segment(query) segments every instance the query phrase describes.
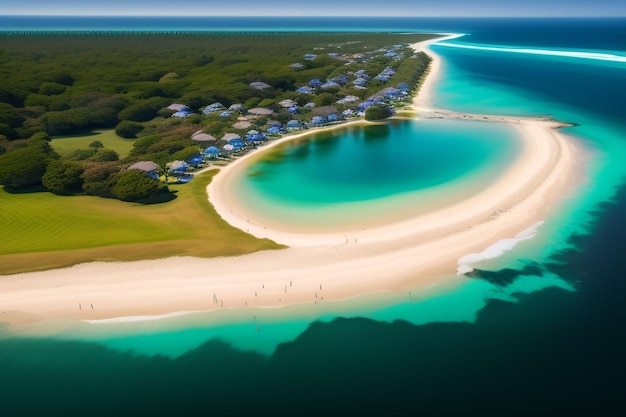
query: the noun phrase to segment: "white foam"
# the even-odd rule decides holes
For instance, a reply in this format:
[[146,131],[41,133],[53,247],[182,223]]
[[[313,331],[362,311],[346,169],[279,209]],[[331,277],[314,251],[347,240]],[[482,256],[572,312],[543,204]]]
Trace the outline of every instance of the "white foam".
[[540,221],[519,233],[513,238],[503,239],[488,247],[483,251],[479,253],[468,254],[460,258],[457,262],[457,275],[463,275],[470,272],[474,269],[472,265],[484,260],[494,259],[513,249],[519,242],[533,238],[537,234],[540,227],[544,222]]
[[436,45],[440,46],[456,48],[481,50],[529,54],[555,56],[561,56],[565,57],[587,59],[617,62],[622,62],[626,63],[626,56],[607,53],[602,53],[578,51],[548,50],[538,49],[520,48],[495,47],[464,44],[450,43],[439,43]]
[[92,324],[100,324],[121,323],[125,323],[147,321],[161,320],[171,318],[183,316],[196,313],[200,313],[200,311],[181,311],[158,315],[129,316],[116,317],[106,319],[94,320],[81,320],[84,322]]

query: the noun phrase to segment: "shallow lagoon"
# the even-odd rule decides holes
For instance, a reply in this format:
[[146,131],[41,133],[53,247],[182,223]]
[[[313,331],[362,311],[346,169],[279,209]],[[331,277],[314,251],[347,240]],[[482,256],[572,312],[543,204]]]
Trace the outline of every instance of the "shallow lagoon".
[[394,120],[383,124],[353,126],[333,131],[317,133],[309,137],[289,142],[262,154],[246,167],[242,174],[233,181],[237,196],[245,207],[251,209],[250,215],[273,227],[285,230],[349,230],[403,219],[451,204],[471,196],[487,186],[505,170],[520,149],[516,131],[509,126],[497,123],[447,120]]

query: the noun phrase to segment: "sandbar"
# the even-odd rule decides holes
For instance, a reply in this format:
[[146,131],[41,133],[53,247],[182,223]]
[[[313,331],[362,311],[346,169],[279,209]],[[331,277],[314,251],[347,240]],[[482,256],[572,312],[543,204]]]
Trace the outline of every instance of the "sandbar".
[[[17,326],[54,318],[95,320],[126,316],[159,315],[183,311],[209,311],[221,309],[270,308],[298,304],[314,306],[324,302],[349,299],[363,294],[426,289],[450,279],[456,274],[458,260],[468,254],[480,252],[499,240],[509,238],[547,218],[581,181],[580,165],[584,164],[585,154],[574,139],[556,130],[562,125],[552,120],[482,115],[455,115],[431,106],[431,90],[441,64],[440,58],[426,47],[439,38],[414,45],[415,50],[426,50],[433,59],[429,74],[413,104],[417,114],[423,117],[459,117],[508,123],[519,130],[522,143],[520,154],[502,176],[479,194],[451,206],[391,224],[339,233],[291,233],[266,227],[252,219],[238,216],[235,198],[229,192],[229,179],[260,151],[249,154],[223,168],[208,187],[209,199],[221,216],[230,224],[256,236],[269,238],[289,246],[285,249],[259,252],[241,256],[205,259],[184,257],[128,262],[94,262],[61,269],[4,276],[0,281],[0,321]],[[295,135],[274,142],[267,147],[300,137]]]

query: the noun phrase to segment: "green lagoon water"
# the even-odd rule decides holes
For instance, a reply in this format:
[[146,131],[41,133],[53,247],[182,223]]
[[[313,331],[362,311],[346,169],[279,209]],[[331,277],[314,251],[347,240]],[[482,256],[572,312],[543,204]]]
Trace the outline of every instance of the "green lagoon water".
[[371,224],[395,221],[439,208],[472,196],[497,178],[515,158],[520,146],[516,131],[507,125],[487,122],[442,120],[394,120],[384,124],[349,127],[333,131],[316,133],[308,137],[283,144],[264,153],[246,168],[233,184],[242,205],[250,210],[250,214],[277,228],[292,231],[314,226],[317,230],[358,228]]

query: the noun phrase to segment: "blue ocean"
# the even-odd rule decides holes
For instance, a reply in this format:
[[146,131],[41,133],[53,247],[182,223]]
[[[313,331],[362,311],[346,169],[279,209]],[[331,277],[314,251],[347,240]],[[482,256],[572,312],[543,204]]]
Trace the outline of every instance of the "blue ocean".
[[[247,32],[279,31],[412,32],[461,33],[465,35],[431,47],[443,60],[443,72],[433,96],[437,107],[471,113],[548,116],[575,124],[563,130],[583,144],[591,156],[584,172],[587,180],[553,217],[547,219],[535,238],[522,242],[503,256],[480,265],[469,279],[452,280],[446,289],[417,297],[389,295],[368,303],[366,298],[330,306],[316,315],[290,307],[281,315],[268,314],[260,325],[244,319],[214,326],[204,325],[202,313],[194,317],[174,316],[160,320],[93,324],[52,323],[49,337],[16,337],[0,325],[0,415],[280,415],[608,415],[626,412],[623,399],[626,339],[626,285],[622,268],[626,243],[626,19],[255,18],[130,18],[22,17],[0,16],[0,32],[65,31],[171,32],[218,31]],[[478,165],[506,159],[507,152],[514,152],[514,136],[504,130],[496,133],[508,140],[499,146],[460,132],[467,129],[433,121],[417,127],[404,122],[367,132],[345,131],[354,144],[376,141],[377,137],[415,129],[431,140],[432,166],[426,166],[428,181],[389,179],[402,192],[439,186],[467,172],[484,175]],[[331,163],[339,145],[324,136],[284,151],[281,169],[293,169],[293,164],[311,163],[310,154],[320,153],[319,163]],[[463,147],[476,158],[444,160],[436,147]],[[350,198],[381,199],[369,186]],[[276,189],[260,182],[258,190]],[[318,171],[305,166],[309,178]],[[265,171],[262,160],[254,169]]]

